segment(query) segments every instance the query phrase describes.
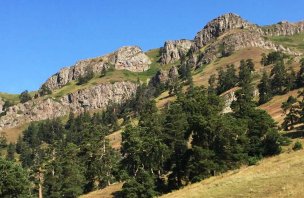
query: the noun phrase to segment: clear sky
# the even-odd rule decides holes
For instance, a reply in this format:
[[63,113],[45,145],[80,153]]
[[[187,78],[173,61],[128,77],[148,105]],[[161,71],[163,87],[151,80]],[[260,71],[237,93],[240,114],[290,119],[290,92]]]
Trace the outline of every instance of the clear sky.
[[51,75],[55,73],[62,67],[72,65],[78,60],[102,55],[115,50],[121,46],[130,45],[138,45],[144,50],[161,47],[166,40],[181,39],[193,39],[196,33],[210,20],[224,13],[233,12],[254,23],[262,25],[275,23],[282,20],[297,21],[304,19],[304,0],[182,0],[0,0],[0,92],[19,93],[24,90],[36,90]]

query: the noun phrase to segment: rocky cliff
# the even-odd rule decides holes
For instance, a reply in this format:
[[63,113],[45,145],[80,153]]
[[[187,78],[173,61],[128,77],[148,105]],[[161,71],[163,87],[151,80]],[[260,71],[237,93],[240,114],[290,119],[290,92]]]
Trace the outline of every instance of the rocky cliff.
[[137,86],[135,83],[127,82],[118,82],[114,83],[109,83],[97,85],[84,90],[80,90],[74,93],[69,94],[58,99],[46,98],[40,98],[23,103],[18,104],[11,107],[7,110],[6,114],[0,118],[0,131],[33,121],[36,121],[48,119],[65,116],[69,114],[69,112],[78,113],[84,112],[86,110],[91,110],[102,109],[106,107],[109,103],[121,103],[126,100],[131,98],[134,93],[136,92]]
[[60,71],[49,78],[44,84],[47,87],[51,90],[54,90],[62,87],[71,81],[79,79],[79,77],[84,76],[87,72],[92,71],[97,74],[101,73],[103,68],[108,69],[109,67],[113,67],[118,70],[123,70],[123,69],[135,72],[140,72],[144,71],[148,69],[151,62],[149,58],[139,47],[135,46],[127,46],[119,49],[113,53],[103,56],[91,59],[83,60],[76,63],[75,65],[61,69]]
[[304,31],[304,22],[292,23],[286,21],[282,21],[274,25],[266,26],[262,27],[262,28],[264,35],[269,36],[287,36],[294,35],[300,33]]
[[182,39],[184,40],[166,41],[163,48],[162,49],[161,57],[161,61],[164,65],[165,64],[173,63],[179,60],[183,57],[187,55],[188,51],[189,51],[193,44],[193,41]]

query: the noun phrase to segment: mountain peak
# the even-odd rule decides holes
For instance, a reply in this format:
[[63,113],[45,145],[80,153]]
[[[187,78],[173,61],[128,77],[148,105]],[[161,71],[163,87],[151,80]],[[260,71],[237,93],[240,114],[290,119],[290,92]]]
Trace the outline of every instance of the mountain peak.
[[255,25],[253,25],[240,17],[239,15],[232,13],[227,13],[216,18],[211,21],[199,32],[197,34],[194,40],[195,42],[198,47],[202,47],[205,45],[209,42],[226,32],[233,29],[241,29],[249,27]]

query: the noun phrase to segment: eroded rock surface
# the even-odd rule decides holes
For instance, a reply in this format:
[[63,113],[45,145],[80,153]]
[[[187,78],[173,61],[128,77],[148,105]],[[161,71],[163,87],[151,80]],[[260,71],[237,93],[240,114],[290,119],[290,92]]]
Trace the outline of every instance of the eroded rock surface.
[[33,100],[29,101],[25,103],[20,103],[9,108],[4,116],[0,117],[0,131],[17,126],[21,124],[26,123],[33,121],[37,121],[59,117],[67,115],[71,112],[78,114],[86,110],[90,110],[103,109],[110,103],[121,103],[126,100],[131,98],[133,94],[135,94],[137,87],[136,83],[128,82],[118,82],[114,83],[109,83],[97,85],[92,87],[69,94],[58,99],[46,98],[48,99],[40,98]]
[[192,46],[193,45],[193,41],[182,39],[184,40],[166,41],[163,48],[162,49],[161,61],[164,65],[165,64],[173,63],[179,60],[184,56],[186,56],[189,50]]
[[142,72],[148,69],[151,62],[149,58],[139,47],[135,46],[127,46],[119,49],[113,53],[104,56],[91,59],[83,60],[78,62],[74,65],[70,67],[63,68],[57,73],[52,76],[43,84],[51,90],[54,90],[62,87],[71,81],[79,79],[80,76],[84,76],[87,72],[92,71],[97,74],[101,73],[103,68],[108,69],[109,67],[113,67],[116,69],[120,70],[124,69],[135,72]]

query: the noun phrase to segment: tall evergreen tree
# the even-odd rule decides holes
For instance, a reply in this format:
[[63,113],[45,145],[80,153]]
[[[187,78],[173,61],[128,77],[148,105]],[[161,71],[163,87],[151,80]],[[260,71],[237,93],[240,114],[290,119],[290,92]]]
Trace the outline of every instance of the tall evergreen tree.
[[284,63],[281,61],[282,62],[277,62],[271,71],[271,83],[272,89],[274,94],[284,94],[284,90],[286,87],[286,78],[287,74]]
[[272,95],[271,82],[267,73],[264,71],[261,79],[259,85],[258,83],[259,97],[259,103],[260,105],[265,103],[271,100],[272,99]]

